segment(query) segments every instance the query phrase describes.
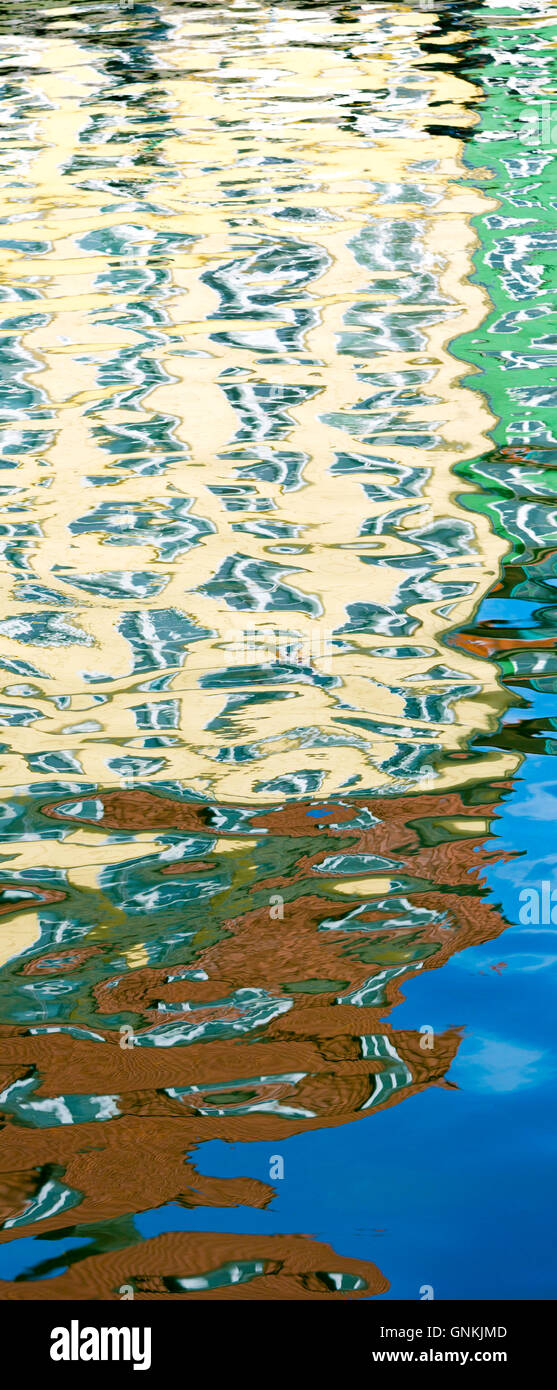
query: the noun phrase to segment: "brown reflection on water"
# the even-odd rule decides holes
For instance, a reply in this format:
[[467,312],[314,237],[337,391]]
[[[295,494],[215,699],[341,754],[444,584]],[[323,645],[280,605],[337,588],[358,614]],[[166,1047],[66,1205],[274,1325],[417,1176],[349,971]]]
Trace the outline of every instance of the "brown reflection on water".
[[[173,1202],[185,1207],[267,1206],[275,1196],[272,1183],[251,1178],[215,1178],[198,1174],[192,1155],[205,1141],[268,1142],[271,1157],[280,1141],[297,1133],[350,1123],[445,1081],[461,1039],[459,1023],[430,1040],[416,1029],[397,1029],[387,1020],[406,983],[419,971],[438,967],[463,948],[495,938],[506,926],[496,907],[480,896],[493,818],[507,783],[496,783],[488,791],[330,803],[327,835],[336,845],[323,874],[322,825],[310,818],[316,803],[298,803],[258,812],[251,829],[292,843],[293,864],[287,878],[275,873],[257,881],[267,905],[253,908],[247,890],[244,910],[227,921],[225,935],[198,951],[195,973],[206,978],[169,980],[168,968],[138,967],[96,986],[96,1038],[10,1026],[2,1028],[2,1089],[35,1073],[41,1082],[33,1096],[71,1103],[84,1092],[108,1103],[95,1120],[69,1123],[43,1117],[41,1129],[8,1115],[0,1139],[3,1240],[51,1231],[89,1232],[91,1226]],[[84,1256],[55,1278],[3,1284],[3,1297],[109,1298],[128,1283],[137,1297],[325,1298],[367,1296],[385,1291],[387,1279],[370,1263],[342,1259],[307,1236],[176,1233],[141,1242],[128,1232],[119,1248]],[[200,833],[215,809],[132,790],[105,794],[103,829],[170,828]],[[160,1024],[236,1022],[242,1016],[237,991],[263,989],[286,1008],[246,1034],[161,1046]],[[12,1227],[53,1179],[76,1195],[74,1204],[25,1229]],[[132,1047],[123,1047],[112,1016],[133,1013],[144,1021]],[[51,972],[56,951],[33,956],[32,973]],[[61,815],[56,801],[43,809],[52,821]],[[229,1282],[231,1260],[242,1272],[238,1283]],[[280,918],[268,906],[287,895]],[[356,874],[346,874],[347,854],[355,856]],[[388,925],[395,901],[399,904],[397,925]],[[78,951],[65,967],[75,969],[84,955]],[[400,914],[401,898],[408,908],[408,926]]]

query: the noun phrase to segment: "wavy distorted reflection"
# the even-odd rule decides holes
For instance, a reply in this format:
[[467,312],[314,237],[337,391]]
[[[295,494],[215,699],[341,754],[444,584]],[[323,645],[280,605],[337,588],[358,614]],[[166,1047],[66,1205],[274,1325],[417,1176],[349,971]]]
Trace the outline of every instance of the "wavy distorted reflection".
[[508,923],[485,889],[496,815],[521,763],[521,739],[501,737],[502,717],[521,697],[502,678],[498,640],[485,640],[481,605],[507,581],[520,502],[499,519],[489,495],[500,408],[473,352],[497,298],[478,271],[478,226],[495,226],[504,190],[482,181],[486,96],[474,65],[481,3],[424,10],[403,4],[196,7],[160,0],[125,10],[114,4],[43,10],[40,31],[21,4],[17,26],[1,6],[5,130],[2,277],[3,497],[0,643],[3,805],[2,924],[2,1242],[68,1233],[79,1245],[49,1262],[47,1246],[5,1286],[4,1298],[113,1297],[123,1283],[142,1297],[350,1298],[385,1293],[391,1273],[298,1233],[243,1236],[208,1228],[141,1239],[133,1215],[164,1206],[268,1208],[277,1191],[269,1179],[203,1177],[193,1159],[206,1140],[269,1141],[269,1154],[288,1136],[345,1125],[447,1082],[463,1029],[451,1026],[433,1041],[390,1020],[406,981],[501,933]]

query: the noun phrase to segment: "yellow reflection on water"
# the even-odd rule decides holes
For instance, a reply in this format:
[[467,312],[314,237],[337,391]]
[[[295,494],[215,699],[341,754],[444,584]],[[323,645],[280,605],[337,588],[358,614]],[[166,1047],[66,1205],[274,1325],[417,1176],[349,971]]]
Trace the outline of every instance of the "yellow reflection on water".
[[[482,289],[470,282],[475,235],[470,222],[490,201],[464,182],[459,140],[426,131],[430,119],[468,125],[474,90],[445,66],[426,71],[417,39],[432,18],[403,6],[371,7],[350,19],[355,39],[345,42],[337,11],[251,7],[248,16],[160,7],[170,31],[149,53],[158,81],[131,63],[129,84],[113,81],[109,48],[66,37],[33,39],[26,80],[34,115],[22,182],[7,188],[11,240],[26,239],[27,251],[1,250],[1,282],[32,297],[2,306],[5,321],[25,313],[25,327],[8,328],[25,355],[24,379],[40,395],[34,406],[5,420],[16,441],[4,477],[9,513],[28,568],[3,565],[1,656],[32,665],[38,675],[7,674],[1,698],[8,711],[31,705],[34,717],[11,728],[0,771],[6,787],[27,784],[37,769],[52,777],[59,754],[73,785],[118,786],[172,780],[222,801],[271,801],[277,778],[325,796],[342,789],[457,787],[471,774],[450,755],[465,749],[472,732],[495,728],[505,700],[493,664],[445,644],[448,632],[470,620],[498,573],[504,548],[485,518],[462,505],[467,486],[454,480],[453,467],[487,448],[491,417],[447,345],[479,323],[487,309]],[[185,616],[194,635],[169,662],[155,616],[169,612]],[[178,504],[192,525],[192,549],[167,557]],[[122,613],[138,620],[147,657],[134,673],[131,642],[121,629]],[[124,44],[140,43],[144,19],[126,9],[114,19]],[[511,754],[484,753],[484,774],[507,775],[516,764]],[[133,353],[143,342],[153,380],[134,376]],[[46,646],[40,619],[23,641],[20,624],[47,611],[51,624]],[[295,645],[301,670],[278,670],[286,641]],[[43,585],[51,597],[18,597],[22,582]],[[461,541],[444,552],[435,539],[447,530]],[[133,589],[137,573],[149,574],[149,597]],[[392,400],[376,407],[377,386],[388,382]],[[291,459],[299,461],[296,485],[284,481]],[[262,679],[261,651],[275,663]]]

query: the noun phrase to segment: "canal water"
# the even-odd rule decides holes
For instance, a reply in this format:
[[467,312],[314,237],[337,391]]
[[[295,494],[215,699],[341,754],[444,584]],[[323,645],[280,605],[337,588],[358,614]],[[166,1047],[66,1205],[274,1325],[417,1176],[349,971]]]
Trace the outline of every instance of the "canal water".
[[0,4],[0,413],[0,593],[0,1295],[6,1299],[527,1299],[556,1297],[551,1234],[554,1162],[557,697],[556,292],[557,10],[552,0],[370,0],[353,3],[13,0]]

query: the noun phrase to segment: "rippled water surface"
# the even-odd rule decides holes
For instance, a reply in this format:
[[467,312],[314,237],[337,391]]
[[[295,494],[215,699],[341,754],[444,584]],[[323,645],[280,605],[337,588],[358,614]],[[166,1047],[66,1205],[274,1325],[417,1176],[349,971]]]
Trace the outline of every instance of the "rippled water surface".
[[557,12],[552,0],[290,3],[0,2],[1,591],[0,1288],[3,1298],[162,1299],[549,1298],[557,1294],[550,1235],[555,1149],[550,1112],[554,1077],[557,707],[556,292]]

